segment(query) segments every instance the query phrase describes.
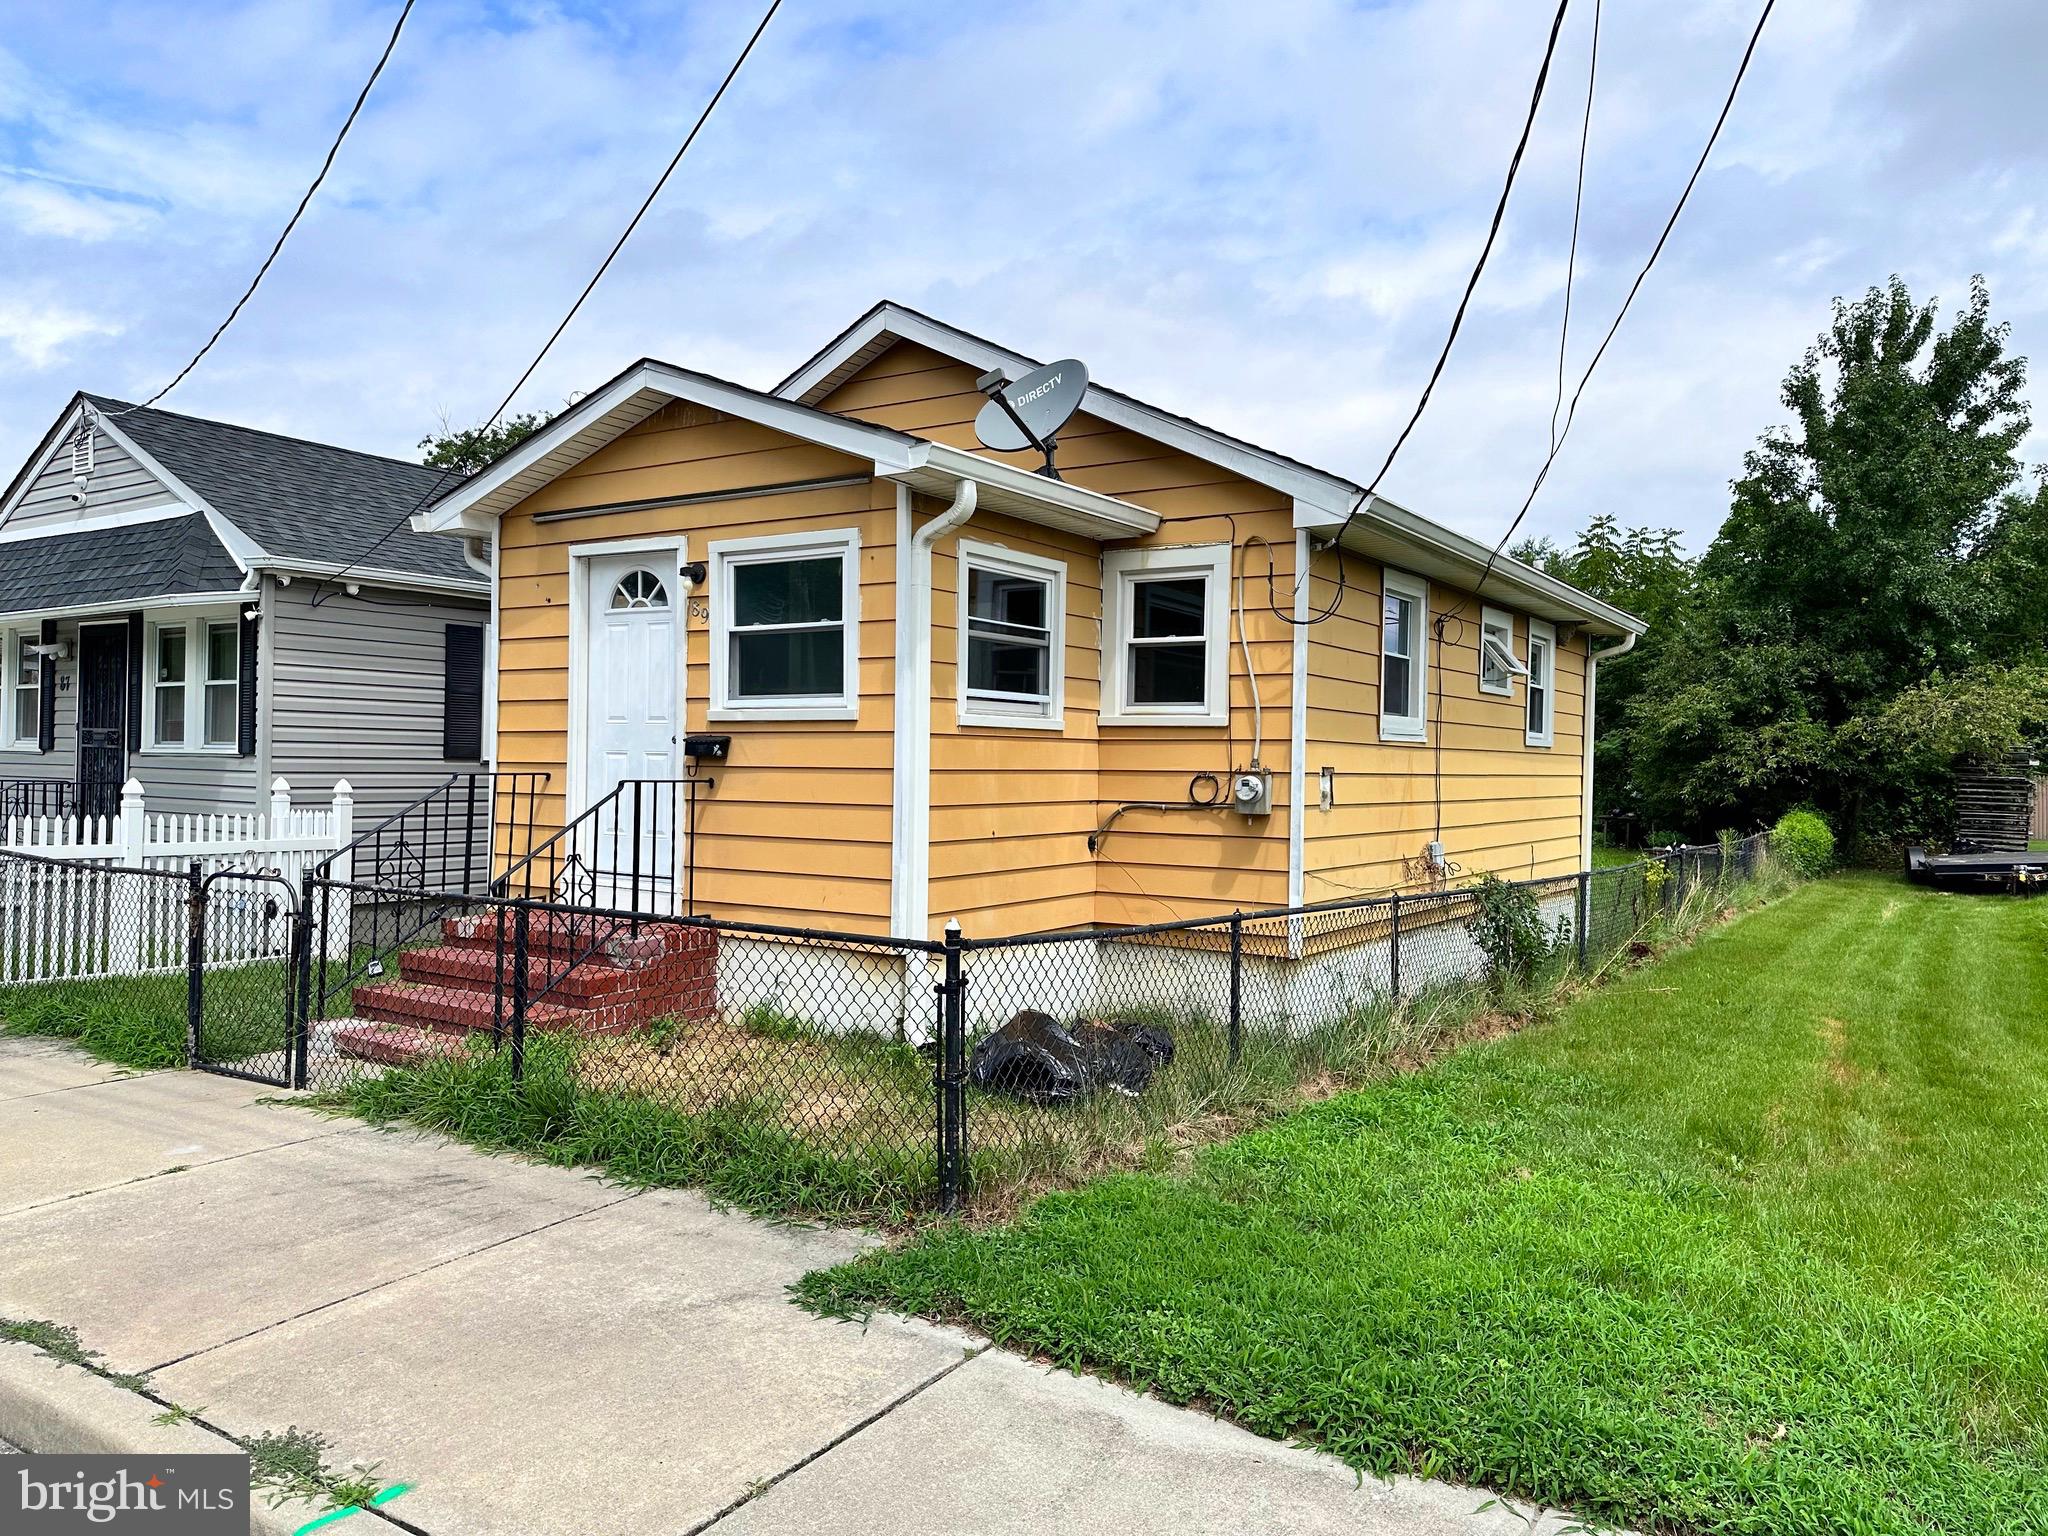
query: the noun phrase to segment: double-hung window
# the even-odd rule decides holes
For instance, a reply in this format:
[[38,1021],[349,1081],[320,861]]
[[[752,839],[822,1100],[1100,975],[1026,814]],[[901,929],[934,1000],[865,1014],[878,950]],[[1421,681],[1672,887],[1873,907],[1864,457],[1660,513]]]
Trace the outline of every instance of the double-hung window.
[[233,619],[200,619],[183,622],[159,622],[152,630],[147,662],[149,749],[163,751],[233,751],[237,747],[240,686],[240,629]]
[[1527,675],[1527,668],[1515,654],[1512,616],[1505,611],[1491,607],[1482,607],[1479,650],[1479,685],[1482,692],[1511,697],[1513,678]]
[[1220,726],[1228,724],[1228,589],[1229,545],[1115,551],[1104,557],[1105,597],[1104,724],[1174,724]]
[[29,649],[38,639],[34,631],[8,633],[5,638],[5,745],[17,748],[34,748],[39,740],[41,689],[41,668],[39,660]]
[[1405,573],[1386,568],[1383,581],[1381,640],[1380,737],[1382,741],[1419,742],[1426,740],[1428,598],[1426,582]]
[[858,535],[854,529],[713,542],[710,546],[713,620],[711,643],[712,719],[855,719],[858,711]]
[[1526,746],[1550,748],[1554,741],[1554,694],[1555,628],[1547,622],[1531,619],[1530,624],[1525,740]]
[[1065,566],[1061,562],[962,540],[959,558],[959,670],[958,721],[965,725],[1032,726],[1059,728],[1062,723]]

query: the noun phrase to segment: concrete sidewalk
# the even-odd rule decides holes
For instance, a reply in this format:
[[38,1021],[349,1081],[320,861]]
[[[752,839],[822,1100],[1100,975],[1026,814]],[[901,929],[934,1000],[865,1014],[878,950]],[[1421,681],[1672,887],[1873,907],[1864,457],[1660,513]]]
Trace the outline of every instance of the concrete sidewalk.
[[626,1191],[578,1174],[262,1102],[266,1089],[193,1073],[118,1074],[56,1047],[0,1038],[0,1316],[68,1324],[117,1371],[150,1373],[151,1390],[239,1436],[295,1425],[328,1438],[335,1466],[376,1463],[380,1479],[414,1486],[382,1516],[356,1517],[365,1532],[402,1526],[437,1536],[635,1536],[639,1533],[1026,1532],[1085,1520],[1134,1536],[1265,1530],[1458,1536],[1561,1529],[1554,1515],[1534,1526],[1472,1490],[1412,1481],[1362,1483],[1338,1463],[1088,1379],[1051,1373],[957,1331],[891,1317],[860,1327],[813,1318],[789,1303],[785,1288],[807,1270],[853,1256],[866,1239],[719,1213],[692,1193]]

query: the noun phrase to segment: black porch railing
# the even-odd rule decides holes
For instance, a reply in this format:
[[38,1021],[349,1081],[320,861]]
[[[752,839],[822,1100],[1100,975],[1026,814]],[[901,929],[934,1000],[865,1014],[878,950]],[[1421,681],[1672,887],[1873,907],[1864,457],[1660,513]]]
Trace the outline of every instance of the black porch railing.
[[0,778],[0,821],[24,818],[70,816],[83,813],[75,781],[66,779]]
[[[551,776],[546,772],[479,770],[454,775],[364,831],[309,872],[307,922],[319,930],[318,960],[310,966],[308,1006],[316,1016],[325,1016],[331,1002],[365,978],[379,975],[392,955],[421,936],[468,898],[492,889],[492,872],[500,858],[524,861],[533,852],[539,801]],[[324,889],[319,911],[311,910],[310,897],[316,882],[326,889],[337,881],[376,893],[375,899],[333,901]]]

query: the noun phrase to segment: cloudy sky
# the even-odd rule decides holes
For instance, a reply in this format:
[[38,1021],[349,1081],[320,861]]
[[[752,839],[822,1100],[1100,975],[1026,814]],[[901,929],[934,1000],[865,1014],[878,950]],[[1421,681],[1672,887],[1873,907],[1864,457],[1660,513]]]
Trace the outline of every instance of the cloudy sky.
[[[1552,7],[1539,0],[1042,1],[997,7],[908,0],[790,0],[667,193],[519,404],[553,405],[647,353],[766,387],[879,297],[897,298],[1038,356],[1080,355],[1101,381],[1357,479],[1376,468],[1421,384],[1482,236],[1530,89]],[[1951,311],[1980,271],[2021,352],[2048,353],[2048,152],[2035,93],[2048,67],[2048,25],[2033,0],[1781,0],[1714,162],[1602,370],[1528,526],[1562,536],[1600,510],[1710,538],[1745,446],[1781,415],[1779,380],[1825,321],[1829,300],[1897,274]],[[256,300],[168,407],[399,454],[435,425],[486,416],[601,256],[758,18],[756,0],[590,4],[423,0],[326,187]],[[297,199],[390,30],[395,2],[0,0],[0,458],[12,471],[76,387],[138,398],[165,382],[227,310]],[[1398,500],[1478,537],[1503,530],[1546,451],[1592,0],[1575,0],[1537,136],[1474,312],[1429,414],[1384,488]],[[1724,95],[1760,0],[1606,0],[1574,315],[1574,357],[1582,363],[1657,234]]]

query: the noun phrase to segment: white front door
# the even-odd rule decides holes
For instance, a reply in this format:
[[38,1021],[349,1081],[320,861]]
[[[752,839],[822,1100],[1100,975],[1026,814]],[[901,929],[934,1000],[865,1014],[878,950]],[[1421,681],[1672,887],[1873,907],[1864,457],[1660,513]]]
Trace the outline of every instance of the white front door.
[[587,562],[587,650],[584,806],[597,805],[622,784],[630,785],[593,820],[578,849],[595,877],[599,903],[622,907],[636,903],[644,910],[668,910],[673,906],[677,843],[684,830],[679,824],[677,685],[678,637],[675,559],[661,552],[592,556]]

